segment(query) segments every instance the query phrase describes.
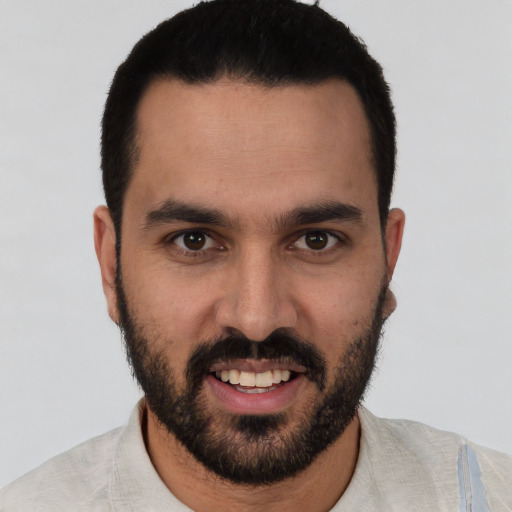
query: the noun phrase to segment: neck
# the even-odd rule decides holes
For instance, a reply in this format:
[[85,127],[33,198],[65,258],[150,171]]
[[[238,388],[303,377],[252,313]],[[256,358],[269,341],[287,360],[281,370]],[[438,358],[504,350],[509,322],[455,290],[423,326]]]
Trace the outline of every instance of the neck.
[[308,510],[308,512],[325,512],[331,509],[339,499],[347,487],[355,469],[359,450],[360,423],[356,415],[339,439],[315,459],[311,465],[297,475],[272,485],[260,486],[237,485],[220,478],[202,465],[161,425],[150,409],[146,407],[143,428],[148,453],[157,472],[161,479],[177,499],[196,512],[208,512],[220,507],[225,512],[238,512],[242,509],[246,512],[260,511],[273,512],[294,512],[298,510]]

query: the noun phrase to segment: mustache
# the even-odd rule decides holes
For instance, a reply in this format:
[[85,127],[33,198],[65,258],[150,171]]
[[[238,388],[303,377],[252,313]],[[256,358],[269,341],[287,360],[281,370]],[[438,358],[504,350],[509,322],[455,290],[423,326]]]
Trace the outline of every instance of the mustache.
[[279,328],[262,341],[252,341],[242,333],[236,332],[224,338],[214,340],[199,345],[192,353],[187,364],[186,377],[189,388],[194,389],[200,386],[205,375],[209,372],[212,365],[219,362],[240,359],[290,361],[305,367],[305,375],[323,391],[325,387],[326,375],[326,363],[324,357],[312,343],[298,338],[286,328]]

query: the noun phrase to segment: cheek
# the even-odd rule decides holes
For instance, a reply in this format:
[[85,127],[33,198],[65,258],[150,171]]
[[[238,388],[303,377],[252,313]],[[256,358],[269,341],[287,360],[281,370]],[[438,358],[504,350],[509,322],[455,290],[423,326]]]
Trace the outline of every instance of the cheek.
[[339,351],[367,330],[371,325],[385,275],[383,271],[370,270],[363,273],[353,272],[349,275],[343,274],[333,275],[304,287],[299,301],[301,309],[302,324],[301,329],[306,337],[317,343],[321,350],[330,351]]
[[191,354],[199,342],[209,339],[208,334],[204,326],[208,308],[204,300],[204,294],[195,294],[193,289],[189,286],[179,286],[179,283],[171,282],[160,272],[146,269],[142,279],[134,279],[127,276],[123,277],[124,287],[130,314],[139,334],[152,354],[163,354],[172,373],[176,389],[184,389],[186,385],[186,378],[185,371]]
[[210,336],[214,333],[207,333],[208,319],[213,308],[212,295],[207,291],[216,289],[208,276],[197,276],[190,278],[177,268],[173,268],[160,264],[154,265],[145,265],[143,271],[138,271],[135,265],[125,278],[123,271],[123,278],[125,282],[125,290],[129,298],[130,307],[139,324],[143,324],[146,328],[159,333],[158,339],[165,339],[164,343],[189,347],[195,342],[205,340],[205,336]]

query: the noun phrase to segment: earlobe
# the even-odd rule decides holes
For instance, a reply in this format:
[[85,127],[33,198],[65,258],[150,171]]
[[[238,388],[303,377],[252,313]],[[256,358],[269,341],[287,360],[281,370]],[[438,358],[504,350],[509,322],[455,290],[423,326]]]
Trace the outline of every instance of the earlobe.
[[112,320],[117,324],[119,319],[117,307],[117,299],[115,286],[116,268],[117,264],[116,259],[116,235],[114,226],[109,209],[105,206],[98,206],[94,212],[94,239],[95,249],[99,264],[101,273],[103,290],[107,301],[108,313]]
[[385,292],[384,302],[382,311],[383,319],[387,319],[395,310],[397,306],[397,302],[396,297],[390,289],[388,285]]
[[405,223],[405,213],[400,209],[396,208],[389,211],[386,227],[386,260],[388,283],[391,281],[401,248],[402,239]]

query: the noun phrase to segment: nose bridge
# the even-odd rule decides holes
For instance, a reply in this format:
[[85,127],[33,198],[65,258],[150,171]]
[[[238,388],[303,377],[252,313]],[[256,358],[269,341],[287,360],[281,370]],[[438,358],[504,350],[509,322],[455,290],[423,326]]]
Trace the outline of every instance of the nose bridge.
[[261,341],[278,328],[295,326],[296,314],[292,299],[286,285],[286,279],[283,273],[278,259],[267,249],[247,247],[237,258],[228,280],[228,286],[217,312],[217,322],[224,328],[233,328],[241,332],[250,339],[256,341]]

